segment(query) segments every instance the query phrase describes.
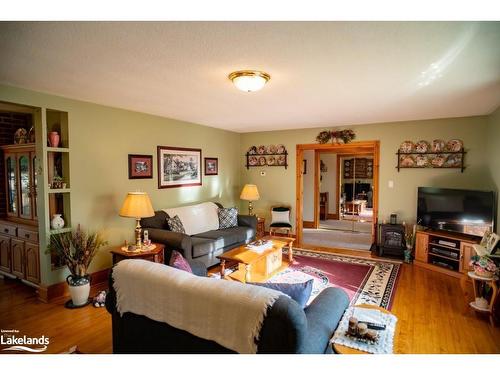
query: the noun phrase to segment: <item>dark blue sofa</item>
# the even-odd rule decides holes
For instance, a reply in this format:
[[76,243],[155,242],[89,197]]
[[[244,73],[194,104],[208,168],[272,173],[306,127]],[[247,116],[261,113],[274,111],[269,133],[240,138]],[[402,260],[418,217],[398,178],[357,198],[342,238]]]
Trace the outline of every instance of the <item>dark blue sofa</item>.
[[[329,341],[349,303],[348,295],[341,289],[329,287],[322,291],[310,305],[303,309],[293,300],[285,296],[280,297],[268,311],[262,326],[258,343],[258,353],[311,354],[332,353]],[[165,323],[155,321],[143,316],[125,312],[122,317],[116,310],[116,296],[113,286],[111,273],[110,278],[110,289],[106,301],[106,308],[112,316],[113,353],[209,353],[235,353],[230,350],[214,342],[197,337],[187,332],[173,327]]]

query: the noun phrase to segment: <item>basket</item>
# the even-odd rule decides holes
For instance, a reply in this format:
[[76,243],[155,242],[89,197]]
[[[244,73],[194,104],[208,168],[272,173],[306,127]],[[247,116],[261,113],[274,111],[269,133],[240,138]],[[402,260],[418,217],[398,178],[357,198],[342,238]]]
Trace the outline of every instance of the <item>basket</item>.
[[479,266],[474,266],[474,273],[478,276],[486,278],[492,278],[494,275],[494,273],[490,271],[488,271],[483,268]]

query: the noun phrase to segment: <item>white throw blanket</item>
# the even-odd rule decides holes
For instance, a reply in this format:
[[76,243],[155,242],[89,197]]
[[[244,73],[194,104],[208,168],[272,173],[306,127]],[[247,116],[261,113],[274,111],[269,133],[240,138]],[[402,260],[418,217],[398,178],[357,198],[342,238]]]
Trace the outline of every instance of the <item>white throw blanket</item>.
[[172,219],[176,214],[181,221],[187,235],[193,235],[213,230],[219,229],[219,222],[218,211],[219,207],[213,202],[205,202],[200,204],[164,209],[162,210],[167,213]]
[[212,340],[225,347],[240,353],[256,353],[257,347],[256,342],[267,310],[282,293],[274,290],[232,281],[201,277],[165,265],[143,260],[123,260],[116,265],[113,270],[114,287],[117,298],[117,310],[121,315],[127,312],[145,316],[156,321],[163,322],[202,338]]

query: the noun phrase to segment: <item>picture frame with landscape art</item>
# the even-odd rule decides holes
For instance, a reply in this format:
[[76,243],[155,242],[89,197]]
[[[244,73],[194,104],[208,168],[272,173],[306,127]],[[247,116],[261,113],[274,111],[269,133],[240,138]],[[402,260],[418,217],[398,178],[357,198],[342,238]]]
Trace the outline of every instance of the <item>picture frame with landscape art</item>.
[[208,176],[211,176],[218,175],[218,158],[210,157],[205,157],[204,160],[204,174]]
[[129,179],[149,179],[153,177],[152,167],[153,169],[152,155],[146,155],[128,154],[128,171]]
[[158,189],[188,186],[202,186],[201,165],[201,149],[173,147],[167,146],[157,146]]

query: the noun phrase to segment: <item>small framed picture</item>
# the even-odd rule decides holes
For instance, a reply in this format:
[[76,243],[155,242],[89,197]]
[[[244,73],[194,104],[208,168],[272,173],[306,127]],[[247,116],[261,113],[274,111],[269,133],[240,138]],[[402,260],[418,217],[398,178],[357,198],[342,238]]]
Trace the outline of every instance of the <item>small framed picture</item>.
[[153,177],[152,169],[152,155],[144,155],[128,154],[128,167],[129,179],[148,179]]
[[208,176],[213,175],[218,175],[218,158],[211,158],[208,157],[204,158],[204,174]]

